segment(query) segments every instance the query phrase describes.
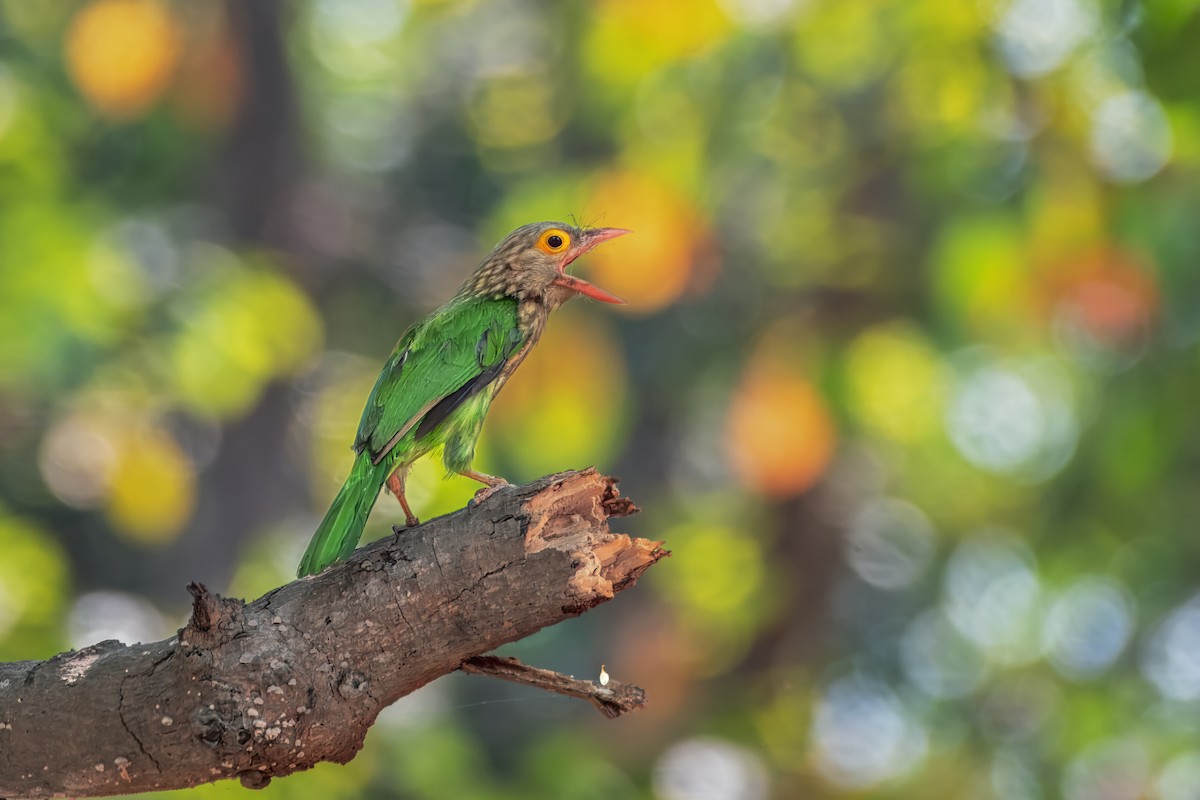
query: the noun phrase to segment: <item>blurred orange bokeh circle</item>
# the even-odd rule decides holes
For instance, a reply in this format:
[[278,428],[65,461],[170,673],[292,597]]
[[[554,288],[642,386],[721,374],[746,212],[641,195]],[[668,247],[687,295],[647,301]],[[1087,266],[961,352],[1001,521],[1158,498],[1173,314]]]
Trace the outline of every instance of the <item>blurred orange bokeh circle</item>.
[[780,497],[797,494],[810,488],[824,473],[834,452],[836,432],[825,402],[809,381],[797,373],[776,365],[755,365],[748,370],[735,394],[729,410],[727,425],[727,449],[733,469],[743,484],[753,490],[769,496]]
[[1045,278],[1048,312],[1053,313],[1069,309],[1076,321],[1098,339],[1114,346],[1135,342],[1145,334],[1160,310],[1160,292],[1153,269],[1134,253],[1113,247],[1095,249],[1063,261],[1046,270]]
[[591,196],[587,207],[604,210],[605,218],[596,224],[632,227],[635,234],[601,248],[590,254],[585,268],[598,284],[628,301],[628,310],[638,313],[648,313],[674,303],[690,285],[695,275],[698,255],[708,242],[709,234],[697,211],[678,190],[652,177],[617,171],[601,178]]
[[109,117],[124,120],[136,118],[156,101],[172,79],[181,51],[181,33],[167,5],[157,0],[97,0],[86,5],[75,15],[66,34],[65,53],[68,70],[75,85],[92,106]]

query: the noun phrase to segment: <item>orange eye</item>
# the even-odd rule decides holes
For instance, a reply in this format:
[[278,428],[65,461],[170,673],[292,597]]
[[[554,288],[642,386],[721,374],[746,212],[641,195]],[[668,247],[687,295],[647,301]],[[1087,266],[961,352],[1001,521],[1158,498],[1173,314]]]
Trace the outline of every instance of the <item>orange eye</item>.
[[537,244],[538,248],[548,254],[555,254],[563,252],[570,245],[570,237],[566,232],[559,229],[551,229],[543,233]]

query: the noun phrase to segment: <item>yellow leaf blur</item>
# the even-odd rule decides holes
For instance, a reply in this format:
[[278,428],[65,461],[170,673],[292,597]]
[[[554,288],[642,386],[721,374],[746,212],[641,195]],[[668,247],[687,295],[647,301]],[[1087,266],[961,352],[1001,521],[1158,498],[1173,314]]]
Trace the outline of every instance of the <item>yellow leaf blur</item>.
[[53,539],[26,521],[0,513],[0,551],[4,554],[0,561],[0,659],[44,657],[47,647],[57,646],[51,636],[59,623],[67,587],[67,556]]
[[151,544],[172,540],[191,516],[195,499],[195,475],[191,464],[174,440],[162,430],[152,429],[132,434],[120,450],[111,475],[111,490],[106,511],[108,518],[120,534],[136,542]]
[[768,496],[781,497],[800,493],[812,486],[825,471],[833,455],[836,438],[834,426],[823,399],[804,377],[780,365],[754,364],[748,370],[736,392],[729,410],[727,424],[727,448],[734,471],[745,486]]
[[967,135],[979,129],[988,111],[1006,107],[1013,102],[1011,92],[1003,81],[997,81],[989,71],[987,63],[980,58],[975,47],[966,46],[960,49],[922,48],[906,57],[896,74],[897,90],[893,96],[898,123],[919,128],[924,136],[934,140],[954,136]]
[[686,5],[686,20],[681,18],[682,8],[675,0],[608,0],[597,5],[596,17],[588,32],[586,54],[596,79],[605,84],[628,85],[639,81],[658,66],[679,59],[696,55],[725,39],[731,30],[731,23],[714,0],[697,0]]
[[836,90],[849,90],[862,85],[883,72],[891,63],[898,44],[883,23],[884,19],[875,0],[842,0],[838,2],[820,4],[798,25],[794,52],[805,72],[819,83]]
[[71,23],[65,42],[67,66],[73,81],[90,104],[102,113],[115,119],[128,120],[138,117],[156,101],[171,80],[181,52],[180,31],[166,4],[153,0],[96,0],[80,10]]
[[945,313],[957,318],[969,332],[1018,341],[1040,328],[1035,324],[1037,315],[1028,254],[1025,250],[1022,232],[1010,219],[1000,216],[958,220],[946,227],[934,253],[934,280],[939,301]]
[[1107,236],[1107,227],[1110,223],[1105,207],[1106,201],[1103,190],[1092,175],[1085,173],[1067,159],[1050,160],[1046,170],[1051,174],[1031,197],[1029,232],[1030,248],[1036,255],[1040,266],[1049,267],[1060,266],[1073,257],[1082,249],[1090,249],[1104,242]]
[[690,640],[682,649],[693,662],[689,666],[699,674],[714,675],[726,671],[743,656],[756,631],[776,611],[772,598],[778,596],[776,579],[770,568],[763,545],[746,527],[715,524],[690,520],[666,531],[663,538],[687,543],[675,553],[681,562],[677,568],[653,576],[653,585],[679,614],[683,635]]
[[535,72],[499,76],[480,84],[469,103],[468,114],[474,136],[484,147],[509,148],[523,147],[545,141],[558,133],[564,123],[563,104],[556,96],[556,86],[550,76]]
[[803,751],[810,723],[809,718],[813,703],[813,691],[812,682],[804,672],[798,669],[785,680],[780,681],[773,697],[756,714],[755,727],[767,752],[785,769],[803,769],[803,760],[799,756]]
[[851,345],[847,355],[846,368],[852,408],[866,426],[893,440],[909,444],[922,440],[939,429],[945,385],[943,369],[937,353],[930,344],[915,328],[903,323],[890,323],[871,328],[859,335]]
[[332,501],[353,464],[355,456],[352,447],[364,404],[378,375],[378,366],[364,358],[339,357],[319,369],[326,374],[320,389],[311,399],[306,414],[314,436],[310,449],[314,466],[311,489],[316,505],[323,508]]
[[184,322],[170,350],[173,387],[183,403],[203,413],[229,417],[245,413],[257,400],[267,382],[277,377],[294,375],[307,364],[310,357],[319,347],[322,334],[321,322],[307,297],[286,277],[273,271],[247,269],[218,249],[210,269],[211,284],[204,293],[197,292],[192,306],[185,311]]
[[627,300],[629,310],[636,313],[649,313],[675,302],[688,287],[696,270],[698,251],[707,245],[708,233],[697,211],[678,191],[654,179],[629,172],[617,172],[602,178],[593,193],[587,207],[605,210],[605,224],[635,228],[635,234],[600,248],[588,256],[586,268],[597,284]]

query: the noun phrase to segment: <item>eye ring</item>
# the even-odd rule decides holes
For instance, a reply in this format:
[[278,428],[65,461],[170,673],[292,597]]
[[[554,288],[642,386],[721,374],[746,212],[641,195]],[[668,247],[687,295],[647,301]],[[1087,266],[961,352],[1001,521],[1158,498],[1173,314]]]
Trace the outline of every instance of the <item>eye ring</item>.
[[570,244],[571,238],[569,234],[562,230],[558,229],[550,229],[543,233],[537,244],[538,248],[544,252],[551,255],[557,254],[563,252]]

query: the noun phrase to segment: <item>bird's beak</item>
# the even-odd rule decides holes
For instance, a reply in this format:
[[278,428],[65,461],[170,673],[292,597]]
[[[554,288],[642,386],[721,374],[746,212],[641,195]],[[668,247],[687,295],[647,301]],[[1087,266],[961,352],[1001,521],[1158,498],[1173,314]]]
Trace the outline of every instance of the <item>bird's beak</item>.
[[616,304],[624,304],[626,301],[584,280],[565,273],[565,269],[569,264],[601,243],[631,232],[625,229],[613,228],[593,228],[584,230],[573,247],[568,251],[559,268],[559,275],[553,283],[599,301]]

